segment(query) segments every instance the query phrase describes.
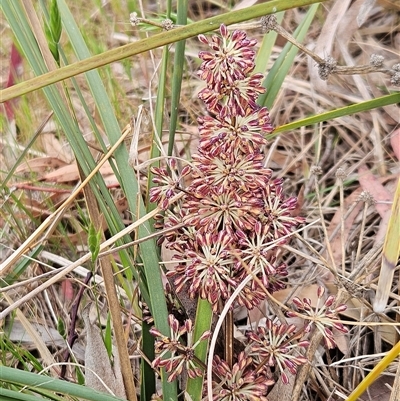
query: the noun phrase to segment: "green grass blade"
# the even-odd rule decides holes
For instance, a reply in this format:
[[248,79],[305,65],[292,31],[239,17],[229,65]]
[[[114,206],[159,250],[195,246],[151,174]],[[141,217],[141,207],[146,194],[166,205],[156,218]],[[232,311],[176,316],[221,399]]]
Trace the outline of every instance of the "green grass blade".
[[[142,358],[141,371],[142,378],[141,385],[141,399],[144,401],[150,401],[152,396],[152,395],[156,393],[156,383],[155,374],[153,368]],[[151,327],[146,322],[142,322],[142,351],[150,361],[154,360],[155,355],[154,342],[154,336],[151,335],[149,331]]]
[[[90,152],[83,138],[75,119],[71,116],[62,99],[58,91],[54,86],[44,88],[44,92],[49,103],[53,109],[56,116],[61,127],[67,136],[75,155],[85,174],[90,173],[90,168],[94,168],[95,164]],[[4,12],[8,20],[21,49],[23,50],[24,54],[36,75],[40,75],[47,71],[47,67],[44,63],[40,50],[38,49],[36,40],[31,31],[23,9],[19,1],[13,2],[6,2],[2,4]]]
[[272,134],[268,135],[268,139],[272,138],[280,133],[296,129],[304,126],[308,126],[325,121],[361,112],[370,110],[388,105],[395,104],[400,102],[400,93],[395,93],[393,94],[387,95],[374,99],[343,107],[296,121],[277,127]]
[[[58,91],[54,86],[45,87],[44,91],[49,103],[53,109],[55,115],[73,150],[77,160],[85,175],[88,175],[94,168],[96,164],[86,143],[75,119],[70,113]],[[30,29],[20,2],[17,1],[13,2],[7,2],[3,4],[3,9],[18,42],[32,68],[37,75],[43,74],[46,70],[40,50],[38,49],[36,41]],[[111,231],[115,233],[124,227],[113,200],[100,174],[97,174],[93,180],[94,184],[92,187]]]
[[[256,73],[264,73],[267,69],[268,65],[272,52],[272,50],[278,36],[277,32],[272,30],[268,32],[268,33],[264,35],[261,45],[256,57],[256,63],[254,71]],[[281,12],[276,14],[278,24],[280,24],[283,19],[285,12]]]
[[[185,58],[185,46],[186,42],[184,40],[176,43],[173,68],[172,83],[170,123],[169,132],[168,153],[169,157],[173,152],[173,148],[175,140],[175,132],[177,127],[181,88],[182,83]],[[187,16],[188,4],[187,0],[178,0],[177,9],[177,25],[187,25]]]
[[[111,144],[114,144],[120,137],[121,131],[117,120],[103,84],[97,71],[91,71],[85,75],[91,90],[101,119]],[[128,153],[125,146],[121,145],[114,154],[114,159],[117,166],[116,176],[120,179],[120,184],[125,193],[132,213],[134,213],[138,210],[137,200],[140,190],[134,173],[127,162],[128,158]],[[83,58],[90,57],[90,53],[66,4],[63,0],[59,0],[59,6],[61,11],[66,32],[69,36],[74,48],[75,52],[79,58]],[[119,225],[114,227],[115,232],[124,227],[117,211],[115,211],[114,218]],[[149,247],[149,241],[141,245],[147,249],[146,255],[150,255],[154,254],[155,246]],[[151,227],[145,224],[140,231],[143,236],[151,232]],[[139,204],[141,216],[145,213],[144,204]],[[158,263],[158,259],[151,258],[151,263]],[[149,297],[146,301],[150,301]]]
[[[276,97],[290,69],[299,50],[297,47],[288,42],[284,47],[281,53],[271,69],[263,83],[263,86],[267,88],[267,92],[259,97],[258,102],[259,105],[271,108]],[[301,24],[296,29],[293,36],[300,42],[303,41],[308,31],[310,25],[320,4],[314,4],[309,9]]]
[[[167,92],[167,77],[168,73],[169,51],[168,46],[164,46],[162,54],[161,67],[157,91],[156,102],[154,114],[155,124],[155,131],[153,134],[153,139],[150,154],[150,159],[158,158],[161,154],[161,150],[160,147],[162,142],[164,117]],[[151,188],[155,185],[152,181],[153,175],[149,169],[147,183],[147,193],[149,193]],[[153,211],[156,205],[148,202],[147,207],[148,212]],[[156,165],[160,165],[158,161]]]
[[77,397],[81,399],[92,401],[117,401],[122,399],[110,395],[93,390],[87,387],[71,383],[65,381],[20,370],[3,366],[0,366],[0,381],[13,384],[20,386],[27,386],[27,388],[39,388],[43,390],[53,391],[55,392]]
[[[196,342],[205,331],[210,330],[213,316],[211,304],[206,300],[199,298],[197,306],[195,326],[194,327],[194,342]],[[198,377],[194,379],[188,379],[186,390],[189,395],[193,401],[201,401],[204,377]],[[202,342],[196,347],[195,352],[195,356],[206,365],[207,354],[208,350],[209,340],[207,340]]]
[[8,401],[6,400],[15,401],[37,401],[42,398],[46,397],[45,399],[50,399],[56,401],[61,401],[64,399],[61,397],[53,396],[49,394],[47,394],[47,398],[46,396],[46,392],[41,393],[42,397],[38,398],[38,395],[33,394],[23,393],[19,391],[15,391],[7,389],[2,388],[0,391],[0,395],[2,396],[1,401]]
[[[95,163],[75,121],[68,112],[56,88],[51,86],[45,88],[44,91],[55,113],[62,128],[73,148],[78,161],[86,175],[94,168]],[[3,9],[17,38],[19,38],[20,45],[37,75],[44,74],[46,68],[35,40],[29,28],[29,24],[24,17],[24,13],[19,2],[3,3]],[[151,272],[146,272],[146,278],[149,274],[152,284],[151,288],[155,291],[148,297],[149,305],[152,310],[159,329],[164,332],[168,330],[167,321],[167,313],[158,263],[158,259],[154,242],[150,240],[141,246],[145,259],[146,265],[150,267]],[[114,218],[118,214],[113,201],[100,174],[93,187],[98,200],[105,200],[100,205],[109,225],[111,231],[115,232],[123,227],[120,217]],[[115,156],[121,176],[123,180],[122,185],[126,191],[131,210],[136,211],[136,199],[139,191],[133,174],[127,163],[127,150],[121,146]],[[102,113],[103,121],[108,129],[108,134],[112,133],[114,137],[110,136],[110,141],[114,144],[116,135],[120,135],[118,124],[114,125],[115,129],[110,128],[109,124],[115,123],[115,116],[112,115],[104,90],[100,96],[96,95],[97,106]],[[60,1],[59,4],[61,13],[64,19],[67,15],[64,2]],[[147,235],[150,231],[149,227],[142,227],[138,230],[140,235]],[[176,394],[173,386],[169,385],[172,400]],[[90,82],[94,86],[99,82],[99,87],[104,89],[100,80]],[[66,26],[70,29],[71,25],[68,20]],[[96,72],[92,72],[92,78]],[[152,305],[157,305],[153,309]]]
[[[165,300],[157,249],[154,241],[147,241],[140,244],[141,256],[144,268],[145,282],[141,282],[142,289],[149,292],[149,296],[146,300],[151,311],[158,329],[163,333],[167,335],[169,332],[169,327],[167,321],[167,309]],[[113,144],[117,141],[120,135],[120,129],[107,95],[107,93],[97,71],[92,71],[86,74],[87,80],[97,106],[101,120],[109,137],[110,143]],[[128,163],[128,153],[126,147],[121,145],[114,154],[114,158],[117,166],[121,180],[120,184],[125,193],[132,213],[138,212],[137,218],[145,214],[145,208],[140,196],[140,189],[135,177],[135,175]],[[73,45],[76,53],[81,60],[90,56],[89,51],[86,46],[73,18],[65,2],[66,1],[60,0],[59,5],[63,18],[63,23]],[[172,399],[176,398],[176,390],[174,384],[168,383],[164,380],[165,384],[164,389],[164,394]],[[139,237],[147,236],[152,230],[149,224],[145,223],[139,227],[138,231]],[[146,286],[146,282],[152,285]]]

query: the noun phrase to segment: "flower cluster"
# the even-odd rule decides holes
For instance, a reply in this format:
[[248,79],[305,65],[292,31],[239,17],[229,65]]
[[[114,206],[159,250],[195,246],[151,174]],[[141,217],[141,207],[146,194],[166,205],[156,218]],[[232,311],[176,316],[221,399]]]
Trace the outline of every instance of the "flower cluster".
[[257,369],[276,366],[281,373],[281,379],[286,385],[289,381],[288,377],[285,372],[286,368],[291,374],[296,375],[297,366],[307,363],[307,358],[298,353],[294,355],[294,350],[298,348],[308,348],[309,342],[305,340],[296,342],[295,339],[300,333],[296,333],[296,325],[277,324],[267,319],[265,327],[261,326],[255,331],[251,331],[247,333],[249,340],[247,348],[248,355],[252,357],[254,362],[257,366]]
[[[195,360],[194,351],[201,341],[203,341],[210,337],[211,333],[207,331],[200,336],[199,340],[193,343],[193,326],[191,320],[187,320],[181,327],[178,320],[173,315],[169,315],[168,319],[168,323],[170,327],[170,337],[165,336],[155,328],[150,329],[151,334],[159,338],[155,344],[155,350],[158,355],[152,363],[153,368],[160,368],[164,367],[168,375],[168,381],[172,382],[181,374],[184,368],[190,378],[201,377],[204,371],[196,364]],[[166,359],[162,359],[167,353],[171,353],[170,357]]]
[[[176,292],[187,291],[192,298],[200,297],[209,301],[215,313],[247,277],[251,278],[236,299],[237,303],[251,309],[265,299],[267,294],[284,288],[288,273],[286,265],[278,261],[277,252],[280,246],[288,241],[296,228],[304,219],[295,215],[298,199],[284,196],[282,179],[273,179],[271,170],[265,167],[264,158],[265,136],[273,130],[267,108],[257,105],[257,97],[266,90],[262,86],[263,74],[253,73],[255,66],[255,40],[249,39],[244,31],[231,32],[222,24],[219,33],[209,38],[199,35],[200,42],[209,46],[210,51],[202,51],[199,55],[202,60],[199,75],[206,85],[199,95],[207,108],[207,115],[198,118],[199,128],[199,142],[197,154],[192,155],[192,163],[187,165],[179,172],[174,158],[168,159],[168,168],[153,168],[154,180],[158,185],[150,190],[150,200],[157,203],[164,213],[156,218],[156,227],[166,229],[158,244],[164,242],[167,249],[172,251],[176,267],[166,274],[173,279]],[[309,300],[292,300],[298,309],[308,315],[311,323],[298,330],[295,326],[269,320],[256,330],[248,332],[243,351],[229,364],[216,355],[213,360],[213,401],[227,401],[266,400],[268,389],[273,383],[272,377],[279,374],[284,384],[289,382],[287,371],[294,375],[298,366],[308,362],[301,352],[309,343],[304,339],[313,324],[322,332],[329,347],[335,345],[331,326],[345,332],[344,326],[332,321],[344,307],[330,308],[335,300],[330,296],[321,307],[313,309]],[[201,376],[203,372],[194,355],[195,346],[210,336],[209,332],[204,333],[197,342],[193,344],[191,320],[187,320],[182,327],[171,314],[168,321],[171,329],[170,337],[163,336],[155,327],[151,332],[158,337],[153,367],[165,367],[171,382],[185,369],[189,378]],[[319,289],[318,300],[324,293]]]
[[[255,278],[236,300],[250,309],[266,298],[265,292],[281,289],[287,273],[285,264],[275,264],[275,256],[278,246],[286,242],[293,231],[305,219],[290,214],[297,206],[296,197],[286,198],[283,193],[283,179],[271,179],[272,171],[264,166],[265,135],[273,130],[267,108],[256,104],[258,96],[266,90],[262,85],[263,74],[253,73],[255,66],[255,40],[249,39],[244,31],[231,32],[222,24],[219,35],[214,35],[209,39],[203,35],[199,36],[200,41],[209,46],[211,51],[202,51],[199,55],[202,60],[199,75],[206,85],[199,95],[206,105],[208,115],[199,118],[199,145],[191,166],[187,165],[179,175],[174,169],[152,168],[156,183],[161,184],[151,190],[150,197],[165,211],[163,227],[169,228],[180,223],[180,228],[164,237],[167,248],[172,249],[178,266],[167,275],[173,277],[177,292],[188,286],[191,298],[199,297],[209,300],[216,312],[220,300],[227,300],[241,281],[250,274]],[[172,204],[173,195],[183,191],[183,195],[176,203]],[[181,178],[191,176],[190,184],[185,188]],[[171,179],[171,172],[175,173]]]
[[226,362],[217,356],[213,360],[213,374],[221,380],[218,382],[213,382],[213,401],[252,401],[254,400],[267,401],[266,395],[268,388],[275,382],[262,374],[257,374],[254,369],[252,357],[246,356],[245,352],[241,352],[238,356],[237,362],[230,369]]
[[[323,333],[325,345],[329,348],[335,348],[336,344],[334,336],[331,328],[334,328],[343,333],[347,333],[348,329],[341,323],[334,320],[337,320],[338,313],[345,311],[348,307],[344,304],[337,305],[335,308],[332,308],[336,299],[333,295],[328,296],[324,302],[322,301],[325,291],[324,287],[318,287],[317,294],[318,299],[315,309],[312,306],[310,298],[304,298],[301,300],[297,297],[293,298],[292,302],[299,311],[308,315],[309,320],[305,328],[306,331],[310,331],[313,326],[316,326],[317,330]],[[288,315],[297,316],[293,313],[289,312]]]

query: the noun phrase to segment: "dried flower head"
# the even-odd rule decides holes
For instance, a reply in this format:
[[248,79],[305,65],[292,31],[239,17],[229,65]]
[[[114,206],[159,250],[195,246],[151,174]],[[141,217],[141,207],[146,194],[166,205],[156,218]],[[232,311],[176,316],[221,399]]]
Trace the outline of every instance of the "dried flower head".
[[277,19],[276,15],[272,14],[270,15],[269,15],[261,17],[260,22],[262,29],[263,33],[267,33],[270,31],[275,29],[277,24]]
[[376,67],[382,67],[383,65],[384,60],[384,56],[376,54],[372,54],[370,57],[370,64]]
[[318,70],[319,76],[321,79],[326,81],[329,77],[330,74],[336,69],[337,65],[337,61],[330,56],[328,56],[325,60],[325,62],[320,64],[319,63]]

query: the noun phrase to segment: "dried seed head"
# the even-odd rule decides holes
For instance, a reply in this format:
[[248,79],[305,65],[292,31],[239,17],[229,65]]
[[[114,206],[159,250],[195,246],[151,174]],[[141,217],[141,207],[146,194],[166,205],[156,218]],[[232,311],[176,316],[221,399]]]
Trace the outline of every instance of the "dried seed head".
[[310,170],[311,173],[318,176],[319,175],[323,174],[321,173],[323,172],[321,167],[319,166],[312,166]]
[[272,30],[274,30],[277,23],[277,19],[275,15],[273,14],[271,15],[263,16],[260,21],[263,33],[267,33]]
[[394,72],[396,73],[392,74],[391,78],[390,83],[395,86],[400,86],[400,72]]
[[382,66],[384,61],[384,57],[380,55],[374,54],[373,53],[370,57],[370,64],[376,67],[380,67]]
[[343,181],[346,179],[348,174],[347,173],[344,168],[339,167],[336,172],[336,174],[335,174],[337,179]]
[[318,66],[318,70],[319,76],[322,80],[327,80],[329,76],[335,69],[337,65],[337,61],[330,56],[328,56],[325,61],[326,62],[322,63]]
[[161,24],[164,30],[168,31],[174,28],[174,26],[173,21],[169,19],[164,19],[166,20],[163,20]]
[[359,200],[364,202],[368,205],[372,205],[376,203],[376,201],[373,197],[373,196],[370,192],[366,191],[362,191],[358,198]]
[[139,18],[136,12],[132,12],[130,15],[130,23],[134,26],[140,25],[139,24],[142,20],[143,19]]

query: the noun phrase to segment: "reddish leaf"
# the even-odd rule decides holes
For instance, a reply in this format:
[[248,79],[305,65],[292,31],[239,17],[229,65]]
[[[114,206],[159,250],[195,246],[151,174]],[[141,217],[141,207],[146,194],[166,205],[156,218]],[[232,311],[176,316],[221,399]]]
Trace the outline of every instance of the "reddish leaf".
[[[16,83],[17,79],[21,77],[23,71],[22,58],[14,44],[12,44],[10,55],[10,66],[6,88],[13,86]],[[14,120],[14,109],[17,103],[17,98],[9,100],[4,103],[5,112],[8,120],[10,121]]]

